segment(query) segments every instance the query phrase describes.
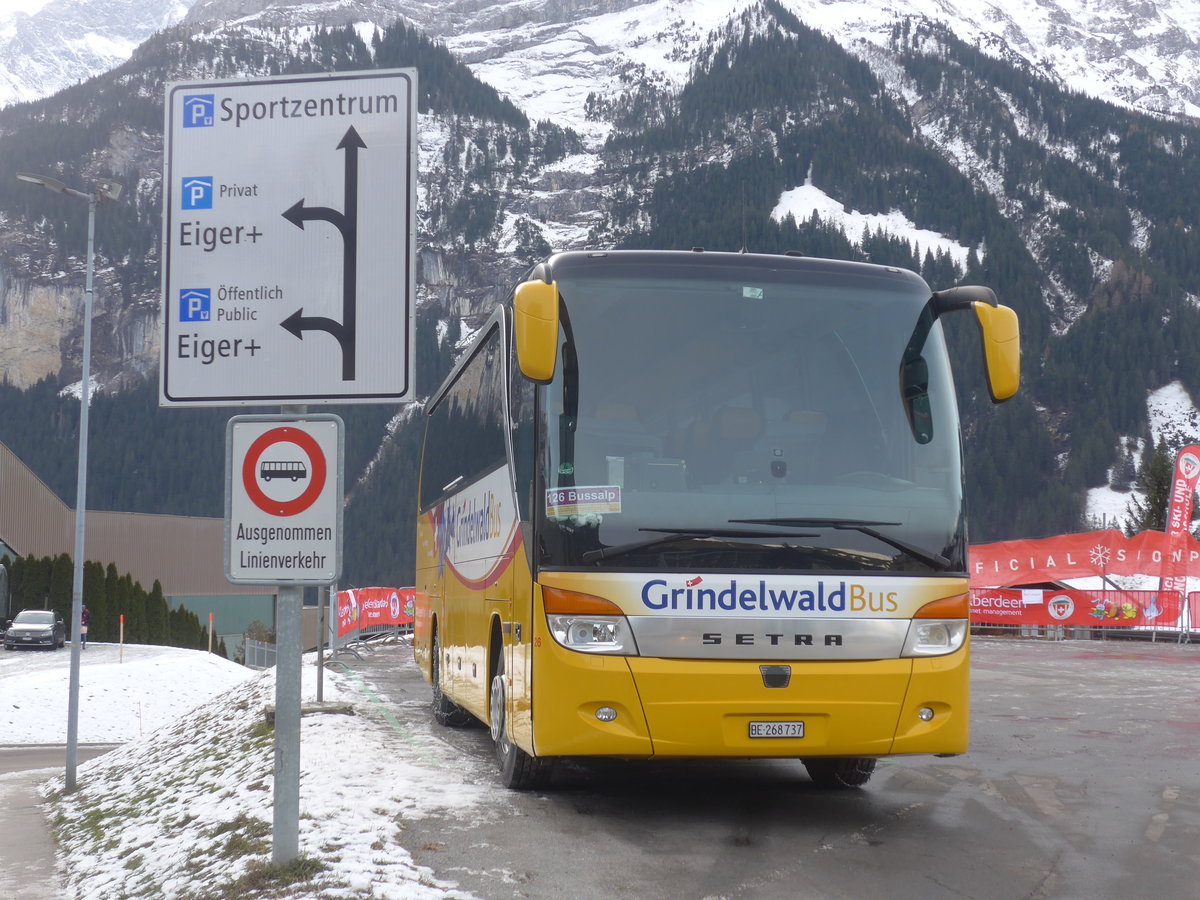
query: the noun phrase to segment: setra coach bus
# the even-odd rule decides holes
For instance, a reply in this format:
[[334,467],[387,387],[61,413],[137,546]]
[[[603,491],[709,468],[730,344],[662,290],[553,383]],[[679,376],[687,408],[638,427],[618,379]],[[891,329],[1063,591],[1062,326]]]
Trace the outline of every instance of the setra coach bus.
[[852,787],[867,782],[879,757],[898,754],[958,755],[967,749],[969,704],[967,543],[960,428],[941,316],[965,311],[978,322],[990,397],[1003,402],[1019,388],[1018,318],[984,286],[932,291],[916,273],[891,267],[793,256],[703,252],[562,252],[537,265],[479,331],[470,348],[427,404],[419,490],[415,657],[433,692],[433,716],[447,726],[477,719],[490,726],[504,784],[526,789],[546,782],[555,758],[593,756],[630,758],[767,757],[799,759],[819,784]]

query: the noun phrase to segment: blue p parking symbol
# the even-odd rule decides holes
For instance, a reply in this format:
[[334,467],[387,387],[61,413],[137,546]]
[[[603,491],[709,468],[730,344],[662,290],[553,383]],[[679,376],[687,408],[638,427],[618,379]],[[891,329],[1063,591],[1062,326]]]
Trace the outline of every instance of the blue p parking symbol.
[[198,177],[184,178],[182,182],[182,210],[213,209],[213,179],[211,175],[204,177]]
[[210,127],[214,125],[215,95],[211,94],[185,96],[183,100],[183,127],[187,128],[196,127]]
[[181,289],[179,297],[179,316],[180,322],[209,322],[211,317],[211,289]]

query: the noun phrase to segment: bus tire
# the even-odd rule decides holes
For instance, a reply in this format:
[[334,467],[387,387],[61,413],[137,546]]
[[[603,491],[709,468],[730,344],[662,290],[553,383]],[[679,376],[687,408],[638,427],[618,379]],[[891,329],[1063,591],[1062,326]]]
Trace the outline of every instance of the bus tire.
[[472,717],[468,712],[448,698],[443,692],[441,682],[441,649],[437,631],[435,626],[431,641],[431,677],[433,697],[431,707],[434,720],[440,725],[451,727],[462,727],[470,723]]
[[530,756],[512,742],[508,734],[506,716],[506,683],[504,657],[500,652],[492,680],[489,700],[490,706],[490,728],[496,751],[502,782],[508,788],[518,790],[528,790],[537,788],[545,784],[549,777],[551,768],[549,761]]
[[852,789],[865,785],[872,775],[876,767],[877,760],[873,758],[811,758],[802,761],[812,781],[820,787],[827,788]]

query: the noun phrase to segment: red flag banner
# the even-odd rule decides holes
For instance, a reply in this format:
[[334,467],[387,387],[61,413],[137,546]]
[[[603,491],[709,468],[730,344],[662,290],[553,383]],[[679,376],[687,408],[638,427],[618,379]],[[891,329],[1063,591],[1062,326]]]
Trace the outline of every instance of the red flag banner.
[[[1176,460],[1166,523],[1166,532],[1173,538],[1173,549],[1181,536],[1189,533],[1192,517],[1193,498],[1200,475],[1200,446],[1192,445],[1180,450]],[[1173,554],[1172,561],[1165,567],[1160,583],[1160,590],[1186,591],[1186,570]]]
[[1171,534],[1189,531],[1192,515],[1193,495],[1200,480],[1200,445],[1192,445],[1182,449],[1177,456],[1170,500],[1166,531]]
[[1092,591],[1025,589],[983,589],[971,591],[971,621],[976,624],[1005,625],[1060,625],[1102,627],[1178,627],[1183,602],[1182,594],[1155,591],[1134,591],[1114,590]]
[[1130,538],[1117,529],[1064,535],[1038,540],[1022,540],[970,546],[969,555],[970,584],[972,588],[999,587],[1093,576],[1163,575],[1168,564],[1179,565],[1182,572],[1195,572],[1200,576],[1200,544],[1188,533],[1170,536],[1162,532],[1144,531]]

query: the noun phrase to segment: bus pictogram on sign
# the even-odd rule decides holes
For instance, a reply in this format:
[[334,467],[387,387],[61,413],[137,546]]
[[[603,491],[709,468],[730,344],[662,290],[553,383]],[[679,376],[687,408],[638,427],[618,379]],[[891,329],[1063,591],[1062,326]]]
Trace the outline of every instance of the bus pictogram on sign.
[[[242,465],[243,484],[250,501],[262,511],[274,516],[285,517],[298,515],[311,507],[324,487],[328,465],[321,447],[311,435],[299,428],[285,426],[272,429],[259,436],[249,447]],[[277,479],[295,484],[305,482],[299,492],[267,488]],[[297,449],[307,457],[308,465],[295,458]],[[285,454],[284,458],[272,457],[272,451]]]
[[286,460],[282,461],[263,461],[259,468],[259,478],[264,481],[270,481],[276,478],[288,478],[293,481],[297,481],[308,476],[308,471],[304,463],[298,460]]

